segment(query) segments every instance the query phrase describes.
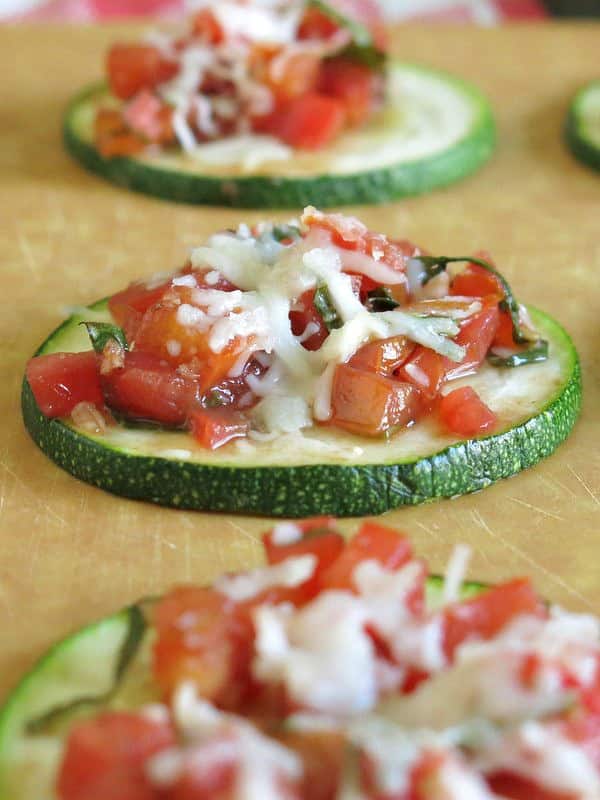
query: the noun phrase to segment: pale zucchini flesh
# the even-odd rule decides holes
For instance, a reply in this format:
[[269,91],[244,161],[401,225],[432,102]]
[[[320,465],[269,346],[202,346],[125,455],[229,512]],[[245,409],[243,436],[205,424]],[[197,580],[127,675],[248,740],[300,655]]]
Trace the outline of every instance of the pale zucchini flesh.
[[361,202],[374,203],[421,192],[457,180],[480,166],[491,154],[494,144],[494,123],[488,102],[475,88],[449,75],[417,66],[392,62],[388,68],[388,96],[384,109],[363,128],[342,134],[331,147],[317,152],[293,150],[287,159],[276,154],[282,148],[265,148],[264,137],[248,137],[248,144],[232,162],[230,151],[228,163],[218,163],[217,152],[228,148],[227,142],[200,146],[192,155],[174,147],[129,158],[104,158],[96,151],[93,141],[93,122],[98,105],[113,102],[103,85],[88,88],[72,102],[65,117],[64,133],[67,149],[88,168],[126,187],[181,202],[233,205],[240,207],[296,207],[313,204],[320,207]]
[[578,91],[571,104],[566,125],[566,137],[569,145],[576,156],[588,165],[600,171],[600,79],[588,84]]
[[[477,374],[451,384],[472,386],[499,417],[500,427],[493,435],[466,441],[445,433],[433,415],[386,440],[375,440],[320,426],[266,441],[247,439],[232,442],[215,451],[204,450],[184,431],[149,430],[115,425],[99,436],[86,433],[66,421],[47,419],[41,414],[26,382],[23,393],[23,414],[32,437],[51,459],[80,479],[120,495],[183,508],[299,517],[322,513],[344,516],[379,513],[391,508],[475,491],[516,473],[550,454],[569,433],[579,412],[581,390],[579,364],[572,342],[560,325],[541,312],[530,309],[541,335],[550,342],[549,360],[512,369],[484,365]],[[83,319],[111,320],[105,301],[89,309],[80,309],[51,336],[38,352],[49,353],[90,349],[85,328],[79,324]]]

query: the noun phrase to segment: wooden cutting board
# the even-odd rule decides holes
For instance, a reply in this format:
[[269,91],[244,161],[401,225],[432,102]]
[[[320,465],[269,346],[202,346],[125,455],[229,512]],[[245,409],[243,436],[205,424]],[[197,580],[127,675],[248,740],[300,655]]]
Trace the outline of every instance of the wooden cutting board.
[[[113,39],[132,36],[132,28],[1,28],[0,33],[0,72],[3,82],[0,104],[0,259],[2,374],[0,397],[0,696],[53,639],[138,597],[160,592],[176,581],[207,581],[219,573],[259,562],[259,534],[269,523],[263,519],[175,511],[117,498],[76,481],[45,458],[24,432],[19,413],[20,384],[25,360],[65,314],[66,305],[84,304],[117,290],[133,278],[180,265],[188,249],[216,229],[260,219],[260,213],[178,206],[120,190],[84,172],[61,151],[60,116],[71,93],[100,74],[103,50]],[[499,146],[494,160],[475,176],[452,188],[389,206],[355,209],[371,227],[424,244],[433,251],[451,254],[489,248],[520,297],[551,312],[571,331],[582,357],[585,383],[584,414],[570,440],[542,465],[475,495],[386,514],[384,521],[409,531],[421,553],[440,571],[455,542],[468,542],[475,551],[471,574],[486,581],[528,572],[546,597],[576,610],[600,608],[600,382],[600,176],[577,164],[562,145],[561,128],[569,97],[580,83],[598,75],[599,26],[549,25],[495,29],[406,27],[395,31],[395,50],[401,57],[448,69],[478,84],[492,99],[499,122]],[[352,531],[357,523],[348,519],[342,528]]]

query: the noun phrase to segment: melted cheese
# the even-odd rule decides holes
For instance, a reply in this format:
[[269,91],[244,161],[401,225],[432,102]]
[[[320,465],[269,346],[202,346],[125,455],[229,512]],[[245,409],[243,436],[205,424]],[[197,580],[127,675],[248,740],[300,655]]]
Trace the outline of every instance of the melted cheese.
[[280,586],[290,588],[296,587],[307,581],[313,575],[317,561],[315,556],[310,553],[293,558],[289,558],[277,564],[230,576],[224,576],[215,581],[215,588],[220,592],[236,602],[242,602],[257,596],[267,589]]

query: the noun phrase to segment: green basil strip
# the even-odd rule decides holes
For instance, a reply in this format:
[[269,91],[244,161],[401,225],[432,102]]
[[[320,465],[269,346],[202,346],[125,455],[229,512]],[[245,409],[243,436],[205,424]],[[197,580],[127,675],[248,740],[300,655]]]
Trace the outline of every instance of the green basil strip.
[[110,701],[118,689],[122,679],[131,663],[138,652],[146,631],[147,623],[144,615],[140,607],[136,605],[128,608],[128,628],[116,660],[111,687],[107,692],[92,696],[84,696],[55,707],[27,723],[26,728],[27,732],[33,734],[41,733],[49,726],[57,722],[62,718],[73,713],[86,706],[95,706],[104,704]]
[[325,325],[329,331],[343,327],[343,322],[331,299],[329,291],[326,285],[321,285],[316,288],[314,299],[314,304]]
[[464,262],[471,262],[477,264],[498,278],[504,292],[504,298],[499,306],[510,313],[513,329],[513,338],[518,345],[529,341],[522,331],[519,318],[519,307],[511,288],[505,278],[487,261],[473,257],[454,257],[418,256],[417,260],[423,265],[425,272],[424,284],[445,270],[449,263]]
[[296,225],[282,224],[275,224],[272,229],[272,236],[277,242],[281,242],[290,239],[294,241],[298,240],[301,236],[300,230]]
[[95,352],[102,353],[106,344],[111,340],[116,341],[119,346],[128,351],[128,344],[123,330],[119,327],[110,323],[100,322],[86,322],[79,323],[85,326]]
[[382,312],[396,309],[400,304],[393,299],[391,292],[391,290],[387,287],[382,286],[367,293],[367,307],[372,312]]
[[489,363],[496,367],[505,367],[512,368],[544,361],[548,359],[549,350],[548,341],[540,339],[527,348],[510,354],[506,356],[501,356],[491,351],[488,354],[487,359]]
[[347,16],[325,0],[308,0],[307,7],[316,9],[326,16],[337,25],[350,33],[353,41],[342,53],[347,56],[364,64],[374,69],[382,68],[386,60],[386,54],[378,48],[369,29],[361,23]]

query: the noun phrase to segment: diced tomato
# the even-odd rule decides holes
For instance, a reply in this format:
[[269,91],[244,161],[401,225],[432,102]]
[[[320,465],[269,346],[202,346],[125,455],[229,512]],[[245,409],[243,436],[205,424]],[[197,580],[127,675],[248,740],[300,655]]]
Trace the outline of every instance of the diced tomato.
[[339,30],[339,26],[329,17],[317,9],[309,6],[306,9],[298,30],[298,39],[303,40],[308,39],[327,40]]
[[516,579],[496,586],[475,597],[447,606],[444,612],[444,650],[448,658],[452,659],[459,645],[470,639],[490,639],[500,632],[515,617],[522,614],[539,615],[544,613],[543,607],[536,594],[529,579]]
[[464,323],[455,339],[457,344],[466,348],[465,356],[459,364],[447,360],[446,380],[453,380],[473,373],[482,364],[495,337],[499,322],[499,307],[495,304],[490,306],[484,306],[480,312],[470,318]]
[[480,398],[471,387],[465,387],[454,390],[441,398],[439,404],[439,412],[440,418],[445,427],[452,433],[467,437],[475,436],[492,430],[498,425],[498,418]]
[[[305,529],[303,533],[299,525],[296,526],[300,529],[301,538],[293,542],[278,544],[273,529],[262,537],[268,564],[276,564],[288,558],[297,557],[307,554],[315,555],[317,563],[313,576],[318,582],[322,571],[327,569],[340,555],[344,549],[345,544],[344,539],[333,527],[333,520],[327,517],[314,519],[314,525],[308,528],[304,522]],[[288,523],[293,526],[297,523]]]
[[[484,297],[488,295],[498,295],[501,300],[504,296],[504,288],[500,279],[492,273],[480,265],[472,262],[469,262],[465,269],[453,278],[450,290],[450,294],[472,297]],[[493,266],[491,256],[486,251],[481,251],[475,254],[479,259],[487,261]]]
[[161,793],[162,800],[230,800],[234,795],[236,779],[239,766],[235,743],[232,737],[219,735],[213,737],[207,742],[188,748],[181,772],[174,785],[169,788],[164,795]]
[[399,379],[414,384],[429,397],[434,397],[438,395],[446,378],[447,364],[447,359],[434,351],[418,344],[412,354],[396,374]]
[[177,63],[165,59],[159,49],[151,45],[134,43],[136,44],[117,44],[112,46],[108,53],[106,66],[111,92],[121,99],[129,99],[142,89],[152,89],[159,83],[169,80],[177,74],[179,68]]
[[125,128],[124,120],[120,111],[116,109],[99,108],[94,119],[94,133],[96,141],[104,137],[124,132]]
[[292,50],[288,53],[277,51],[269,61],[265,76],[266,82],[273,92],[279,103],[291,100],[313,91],[317,83],[321,59],[314,51],[308,50],[304,51],[300,50],[296,51]]
[[96,140],[96,145],[99,152],[104,158],[123,157],[139,154],[147,145],[146,141],[138,134],[127,132],[104,136]]
[[145,764],[147,759],[174,744],[175,740],[172,728],[166,723],[154,721],[140,715],[122,712],[107,712],[90,720],[76,723],[68,735],[65,752],[58,777],[57,790],[60,800],[155,800],[158,794],[145,775]]
[[109,309],[116,323],[123,328],[128,342],[132,342],[143,315],[149,308],[159,302],[162,297],[171,285],[171,279],[150,288],[145,282],[133,282],[125,289],[111,296],[108,302]]
[[512,800],[577,800],[573,793],[556,792],[548,788],[543,788],[534,782],[520,776],[512,774],[508,772],[498,772],[488,777],[488,782],[495,795]]
[[253,635],[252,624],[246,612],[230,599],[211,588],[181,587],[173,590],[162,599],[156,607],[154,621],[158,635],[154,650],[154,675],[162,691],[168,695],[183,681],[192,681],[202,697],[223,707],[234,708],[248,692]]
[[383,79],[380,73],[365,65],[345,57],[338,57],[322,61],[316,90],[325,95],[337,98],[344,104],[348,124],[352,126],[359,125],[365,122],[380,103],[383,96]]
[[259,377],[267,371],[268,367],[264,365],[256,358],[250,358],[246,364],[241,374],[235,377],[229,377],[219,383],[203,396],[208,400],[217,399],[221,406],[232,409],[241,410],[247,410],[257,403],[259,398],[252,393],[247,380],[250,376]]
[[209,8],[203,8],[193,17],[192,28],[193,35],[200,37],[205,43],[216,45],[222,43],[224,39],[224,32],[218,20]]
[[289,314],[292,330],[295,336],[302,336],[309,325],[314,332],[302,342],[304,348],[308,350],[318,350],[328,336],[329,332],[324,322],[322,317],[317,310],[314,304],[315,289],[310,289],[303,293],[294,305],[294,309]]
[[406,427],[417,419],[422,407],[422,394],[414,385],[397,381],[384,376],[356,369],[348,364],[341,364],[336,367],[333,380],[331,403],[332,409],[331,424],[362,436],[380,436],[401,427]]
[[314,800],[336,800],[343,764],[344,755],[347,744],[344,736],[338,733],[326,731],[312,731],[308,732],[286,731],[278,737],[282,744],[294,750],[301,757],[303,769],[301,788],[299,797]]
[[389,377],[405,362],[416,346],[406,336],[394,336],[386,339],[370,342],[360,347],[348,362],[349,366],[359,369],[380,374]]
[[[380,7],[375,0],[335,0],[330,4],[343,15],[360,23],[369,29],[378,48],[384,50],[387,45],[387,35]],[[300,24],[298,35],[300,39],[312,39],[327,40],[339,30],[339,26],[328,16],[317,9],[308,7]]]
[[339,100],[312,92],[289,101],[277,108],[267,119],[263,119],[259,124],[261,130],[277,137],[292,147],[311,150],[317,150],[330,144],[341,132],[346,122],[346,116],[343,104]]
[[82,402],[89,402],[99,408],[105,406],[100,379],[98,358],[93,350],[79,353],[58,353],[34,357],[27,363],[26,376],[37,403],[44,415],[48,417],[67,417],[76,405]]
[[153,421],[167,425],[180,426],[184,424],[198,400],[199,394],[199,386],[197,382],[179,372],[159,359],[142,352],[134,351],[125,353],[125,363],[123,369],[116,369],[102,376],[102,385],[107,404],[111,408],[131,418]]
[[199,408],[192,411],[189,417],[190,430],[195,440],[199,442],[204,448],[214,450],[237,438],[242,438],[246,436],[250,427],[248,418],[241,413],[229,408]]
[[151,142],[160,143],[168,143],[174,139],[174,134],[172,124],[172,109],[161,101],[155,94],[144,88],[126,106],[123,112],[123,120],[131,130]]
[[496,347],[511,348],[511,349],[515,347],[512,318],[508,311],[500,311],[498,327],[493,341],[492,346]]
[[412,550],[409,540],[403,535],[392,529],[371,521],[363,523],[356,535],[347,543],[343,551],[333,564],[322,574],[321,583],[323,589],[339,589],[354,590],[353,574],[357,565],[365,560],[371,559],[375,560],[385,569],[391,571],[397,570],[412,558]]

